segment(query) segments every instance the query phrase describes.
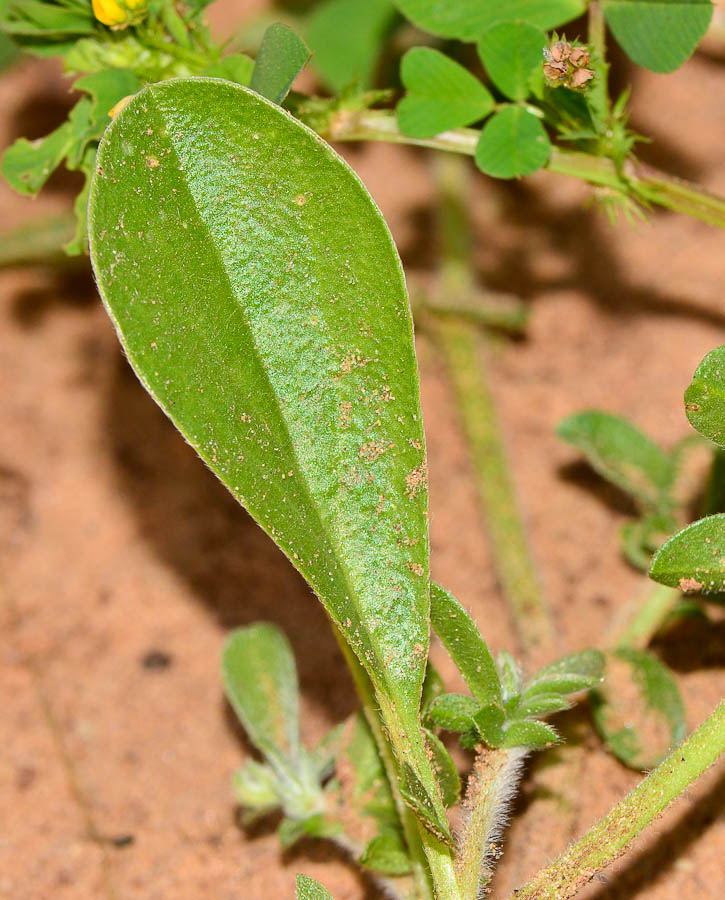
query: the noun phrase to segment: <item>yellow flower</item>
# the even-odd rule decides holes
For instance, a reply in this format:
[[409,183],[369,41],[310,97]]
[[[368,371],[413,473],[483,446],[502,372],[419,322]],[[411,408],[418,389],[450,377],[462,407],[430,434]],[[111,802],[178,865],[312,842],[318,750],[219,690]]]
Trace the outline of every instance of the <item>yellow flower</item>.
[[92,0],[92,7],[95,18],[103,24],[113,28],[124,28],[141,20],[146,11],[147,0]]

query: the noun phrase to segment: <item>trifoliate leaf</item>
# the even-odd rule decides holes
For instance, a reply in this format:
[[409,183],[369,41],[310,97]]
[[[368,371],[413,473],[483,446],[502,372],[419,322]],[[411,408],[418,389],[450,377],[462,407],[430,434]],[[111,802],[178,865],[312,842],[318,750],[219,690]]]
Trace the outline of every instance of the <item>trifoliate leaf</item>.
[[521,21],[515,22],[511,21],[495,25],[485,31],[478,42],[478,52],[488,74],[496,86],[508,97],[513,100],[523,100],[530,94],[529,84],[533,72],[540,69],[542,64],[542,51],[547,43],[546,34],[538,28]]

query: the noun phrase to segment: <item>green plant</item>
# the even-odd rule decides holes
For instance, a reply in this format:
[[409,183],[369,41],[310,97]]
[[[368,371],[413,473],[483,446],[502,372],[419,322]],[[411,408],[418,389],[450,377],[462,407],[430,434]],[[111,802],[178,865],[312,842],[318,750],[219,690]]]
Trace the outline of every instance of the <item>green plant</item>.
[[[223,669],[228,696],[265,762],[247,765],[236,778],[237,794],[250,817],[281,806],[280,838],[287,844],[306,834],[337,840],[402,896],[472,898],[491,875],[489,854],[525,753],[555,743],[558,734],[540,719],[569,705],[567,695],[594,687],[601,676],[602,654],[589,650],[549,665],[523,682],[509,654],[495,662],[474,623],[453,597],[429,581],[425,452],[410,315],[398,257],[381,216],[351,169],[314,133],[269,101],[242,86],[198,77],[148,86],[126,104],[102,138],[90,199],[91,252],[99,290],[140,380],[214,472],[282,548],[320,596],[356,681],[363,710],[312,750],[300,747],[294,669],[285,639],[269,625],[235,631],[225,649]],[[546,889],[566,898],[618,854],[646,824],[721,752],[725,738],[722,707],[678,753],[689,765],[675,767],[667,760],[612,815],[622,827],[601,826],[582,840],[589,854],[585,868],[564,861],[522,888],[524,897]],[[474,749],[473,775],[466,792],[467,821],[455,843],[445,808],[458,798],[458,773],[436,729],[462,733],[462,745]],[[466,681],[472,695],[446,694],[427,660],[431,622]],[[303,878],[300,895],[323,896],[321,889]]]
[[[602,16],[631,58],[659,71],[671,70],[691,53],[711,14],[709,2],[670,4],[675,37],[659,46],[648,39],[664,30],[660,3],[590,3],[587,42],[544,33],[584,11],[580,0],[517,3],[503,17],[497,4],[401,2],[396,6],[434,37],[402,55],[400,72],[405,92],[395,111],[370,108],[391,101],[390,90],[375,90],[374,74],[405,29],[391,4],[334,1],[316,6],[304,27],[333,98],[300,95],[289,90],[311,55],[305,43],[282,23],[265,28],[255,58],[215,44],[202,20],[203,3],[28,2],[5,0],[1,25],[29,52],[59,55],[85,95],[58,129],[40,142],[19,141],[4,154],[1,171],[20,192],[35,193],[61,162],[86,174],[71,253],[81,252],[88,231],[98,286],[132,364],[145,386],[208,465],[303,573],[325,606],[359,692],[362,709],[311,749],[300,745],[295,667],[284,636],[267,624],[233,632],[224,650],[223,673],[228,698],[264,761],[248,763],[235,777],[235,792],[247,820],[281,810],[280,840],[286,847],[305,835],[336,841],[402,897],[471,900],[489,881],[502,821],[525,755],[559,740],[546,717],[570,706],[570,695],[593,689],[602,698],[604,657],[597,649],[569,655],[523,678],[531,648],[551,647],[551,622],[530,555],[471,322],[516,330],[524,323],[520,305],[480,304],[469,260],[464,171],[457,160],[436,166],[442,251],[439,292],[416,303],[417,314],[438,336],[452,374],[505,587],[522,641],[522,666],[507,652],[494,661],[478,628],[458,602],[429,579],[425,446],[408,298],[397,253],[382,218],[360,181],[323,140],[387,140],[473,155],[479,170],[497,177],[519,177],[543,167],[596,184],[610,213],[656,203],[725,225],[725,203],[695,187],[638,167],[626,118],[627,93],[609,101]],[[722,704],[700,729],[563,857],[523,886],[516,897],[568,897],[622,852],[641,830],[723,751],[725,736]],[[641,567],[661,531],[675,530],[674,462],[630,426],[578,422],[573,434],[604,473],[635,495],[643,513],[628,533],[627,552]],[[684,737],[681,701],[670,675],[640,647],[620,644],[609,655],[641,675],[645,706],[668,721],[667,748]],[[475,754],[465,796],[466,822],[454,840],[447,811],[461,796],[460,776],[440,733],[460,733],[460,745]],[[610,727],[617,687],[599,702],[597,720],[616,753],[632,765],[651,766],[667,749],[649,755]],[[460,670],[471,694],[448,694],[427,658],[431,624]],[[313,879],[299,876],[299,897],[330,897]],[[478,56],[436,41],[436,35],[475,43]]]

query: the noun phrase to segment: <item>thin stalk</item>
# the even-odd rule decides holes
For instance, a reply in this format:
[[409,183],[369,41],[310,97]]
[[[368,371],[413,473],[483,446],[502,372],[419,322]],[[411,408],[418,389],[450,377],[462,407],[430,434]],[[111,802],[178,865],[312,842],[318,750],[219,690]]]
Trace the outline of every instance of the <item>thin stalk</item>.
[[507,807],[517,786],[525,751],[496,748],[492,749],[481,748],[476,758],[463,806],[468,815],[462,833],[457,852],[456,870],[461,891],[464,898],[475,898],[490,879],[492,872],[487,863],[494,855],[495,842],[499,836],[506,817]]
[[[477,489],[482,503],[494,557],[503,590],[525,653],[529,652],[549,641],[553,633],[552,619],[539,582],[524,526],[519,510],[505,445],[485,367],[485,358],[478,334],[462,321],[447,317],[435,320],[434,327],[444,353],[474,468]],[[434,160],[438,185],[441,241],[440,288],[442,293],[451,297],[471,295],[475,288],[470,256],[471,233],[465,207],[468,186],[466,170],[456,158],[442,156]]]
[[661,585],[656,585],[649,593],[644,603],[638,601],[636,612],[616,636],[615,642],[618,647],[632,647],[645,650],[664,622],[674,609],[681,596],[681,590]]
[[[554,147],[546,167],[548,171],[582,180],[593,185],[631,193],[643,200],[682,213],[719,227],[725,227],[725,199],[710,193],[698,186],[631,160],[626,163],[621,175],[612,160],[576,151],[569,151]],[[329,126],[321,135],[331,141],[379,141],[417,146],[473,156],[480,133],[477,129],[465,128],[448,131],[429,139],[410,138],[399,131],[394,111],[370,110],[362,112],[343,110],[334,115]]]
[[567,900],[575,895],[600,871],[622,855],[636,836],[662,812],[697,778],[716,762],[725,750],[725,700],[684,743],[677,748],[630,793],[576,843],[550,865],[540,871],[522,887],[515,891],[507,900]]

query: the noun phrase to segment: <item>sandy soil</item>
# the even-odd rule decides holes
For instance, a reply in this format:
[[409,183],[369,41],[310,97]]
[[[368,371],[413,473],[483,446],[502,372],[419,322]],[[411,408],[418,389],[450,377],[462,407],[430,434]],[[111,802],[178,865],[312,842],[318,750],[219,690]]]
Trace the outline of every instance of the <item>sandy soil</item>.
[[[88,275],[36,270],[0,274],[0,367],[3,389],[0,422],[1,703],[0,896],[20,900],[202,900],[257,900],[292,897],[296,871],[321,878],[338,900],[377,900],[375,885],[332,849],[309,842],[282,853],[271,825],[246,833],[238,827],[230,794],[230,774],[251,752],[222,699],[217,658],[227,629],[264,618],[284,628],[294,646],[301,678],[304,738],[310,743],[356,706],[353,689],[318,603],[279,552],[224,491],[169,425],[129,372]],[[666,444],[688,432],[680,396],[701,356],[725,339],[723,233],[683,217],[657,212],[648,227],[611,229],[599,213],[586,207],[586,188],[543,173],[520,184],[496,184],[477,176],[471,206],[477,227],[481,283],[518,293],[532,303],[531,328],[526,342],[498,344],[491,360],[496,396],[514,464],[520,500],[556,620],[561,653],[600,642],[614,614],[642,591],[643,580],[619,559],[616,532],[629,511],[626,500],[594,478],[552,434],[561,416],[592,405],[625,414]],[[494,649],[516,645],[499,590],[449,389],[435,345],[421,332],[419,351],[429,446],[434,574],[472,610]],[[605,752],[580,713],[560,723],[578,741],[528,770],[495,889],[500,897],[553,856],[638,780]],[[722,897],[725,779],[722,769],[711,773],[638,843],[636,852],[586,889],[588,900],[715,900]],[[656,140],[641,157],[725,194],[723,143],[724,68],[702,55],[673,76],[636,75],[634,126]],[[411,278],[431,276],[431,185],[426,154],[377,145],[345,152],[381,206],[393,230]],[[38,136],[57,123],[67,96],[55,65],[28,60],[0,81],[1,146],[20,134]],[[661,648],[677,672],[692,728],[713,708],[725,688],[725,628],[682,628]],[[66,207],[76,182],[61,176],[35,203],[17,197],[0,184],[2,227]],[[217,19],[229,21],[254,4],[228,1]],[[437,647],[434,656],[450,678],[452,668]]]

